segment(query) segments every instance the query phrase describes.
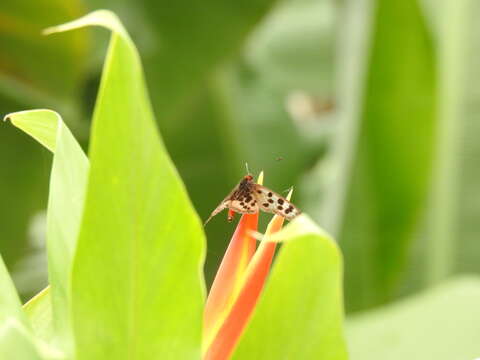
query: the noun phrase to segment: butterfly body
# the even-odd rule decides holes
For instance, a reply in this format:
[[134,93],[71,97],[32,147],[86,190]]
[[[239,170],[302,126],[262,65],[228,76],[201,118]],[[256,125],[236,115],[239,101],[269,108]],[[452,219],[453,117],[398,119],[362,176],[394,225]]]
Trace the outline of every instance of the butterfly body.
[[256,213],[260,210],[267,212],[276,214],[284,217],[288,220],[291,220],[302,212],[287,200],[278,194],[263,186],[254,182],[252,175],[246,175],[225,199],[220,203],[207,220],[205,224],[214,216],[225,209],[229,209],[228,216],[228,221],[233,221],[233,213],[252,214]]

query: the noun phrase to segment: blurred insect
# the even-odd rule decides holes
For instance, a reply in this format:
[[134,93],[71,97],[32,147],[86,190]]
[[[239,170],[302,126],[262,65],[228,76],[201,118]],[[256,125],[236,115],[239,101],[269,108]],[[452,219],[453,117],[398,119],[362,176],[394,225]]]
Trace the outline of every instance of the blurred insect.
[[283,157],[279,156],[280,157],[276,157],[276,159],[274,160],[279,161],[283,160]]
[[232,221],[235,213],[248,214],[254,214],[261,210],[265,212],[272,213],[282,216],[290,221],[302,212],[299,209],[283,197],[269,189],[253,181],[253,175],[247,174],[231,192],[214,210],[204,224],[205,225],[216,215],[224,209],[229,209],[227,218],[230,223]]

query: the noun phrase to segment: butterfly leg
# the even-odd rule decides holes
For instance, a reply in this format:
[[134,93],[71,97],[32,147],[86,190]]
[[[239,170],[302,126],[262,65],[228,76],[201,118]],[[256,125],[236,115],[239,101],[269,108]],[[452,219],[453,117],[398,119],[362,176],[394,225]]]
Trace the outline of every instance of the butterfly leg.
[[228,210],[228,214],[227,218],[228,222],[232,222],[234,218],[235,214],[235,212],[231,209]]

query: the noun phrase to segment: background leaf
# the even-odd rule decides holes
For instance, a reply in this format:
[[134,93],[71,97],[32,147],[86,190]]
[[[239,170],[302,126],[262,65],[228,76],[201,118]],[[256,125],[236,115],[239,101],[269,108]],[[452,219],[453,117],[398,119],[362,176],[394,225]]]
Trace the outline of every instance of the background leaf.
[[480,12],[480,4],[474,1],[467,1],[462,10],[464,11],[459,20],[460,32],[464,34],[463,39],[464,58],[458,60],[458,65],[463,71],[461,79],[462,92],[461,107],[461,117],[463,121],[462,127],[459,131],[460,138],[458,144],[460,153],[458,160],[460,164],[456,206],[458,205],[455,230],[459,236],[454,239],[455,272],[480,273],[480,264],[478,260],[480,252],[480,244],[477,239],[480,231],[480,226],[477,215],[480,210],[480,204],[477,200],[480,196],[478,184],[480,180],[480,172],[476,164],[480,154],[480,146],[477,135],[480,131],[480,88],[470,80],[480,77],[480,40],[478,35],[480,31],[479,25],[475,20]]
[[[372,6],[371,13],[365,3],[349,6],[352,25],[349,31],[357,31],[370,38],[359,43],[368,48],[362,49],[350,36],[350,53],[342,56],[356,59],[355,72],[350,72],[357,86],[342,88],[339,94],[339,106],[344,109],[342,121],[349,131],[339,132],[337,140],[336,165],[337,172],[328,178],[332,180],[323,214],[329,229],[336,235],[344,252],[347,265],[345,274],[346,302],[348,310],[358,310],[387,301],[399,290],[408,256],[409,247],[416,233],[420,215],[426,200],[431,170],[436,122],[436,94],[435,63],[432,43],[418,4],[415,0],[392,3],[378,1]],[[314,182],[325,172],[321,169]],[[367,57],[359,63],[359,56]],[[364,7],[360,13],[357,7]],[[371,24],[370,30],[365,24]]]
[[76,21],[51,29],[51,33],[91,25],[101,25],[113,31],[94,114],[90,154],[91,165],[84,213],[73,271],[73,312],[78,359],[103,359],[107,357],[148,359],[154,354],[162,354],[163,358],[179,359],[199,356],[201,343],[201,323],[204,292],[201,273],[203,258],[204,240],[200,222],[189,201],[184,188],[158,136],[146,91],[138,54],[127,33],[114,15],[106,11],[98,11]]
[[408,359],[419,360],[428,358],[442,360],[457,359],[474,359],[479,357],[480,310],[477,305],[480,300],[480,280],[476,277],[464,277],[451,280],[447,283],[420,294],[394,304],[353,317],[348,320],[346,329],[350,355],[352,360],[375,360],[380,359],[385,360]]
[[[478,222],[473,219],[477,206],[477,185],[480,175],[472,164],[479,149],[472,135],[478,133],[478,120],[479,112],[478,101],[480,92],[470,79],[477,77],[480,50],[480,42],[477,36],[476,15],[480,9],[474,1],[465,0],[456,2],[447,1],[435,7],[434,20],[439,61],[439,94],[441,100],[439,104],[439,126],[434,177],[432,183],[429,212],[425,227],[426,239],[417,249],[416,257],[417,263],[423,263],[423,257],[426,257],[425,267],[426,273],[423,283],[435,284],[449,277],[452,273],[478,271],[478,256],[480,249],[476,240],[478,231]],[[418,277],[412,273],[411,278]]]
[[273,236],[283,239],[283,244],[263,293],[255,310],[250,323],[247,327],[234,354],[233,359],[289,359],[293,358],[304,359],[323,359],[340,360],[347,359],[342,327],[343,316],[341,278],[341,257],[335,243],[306,217],[302,216],[294,221],[283,230]]

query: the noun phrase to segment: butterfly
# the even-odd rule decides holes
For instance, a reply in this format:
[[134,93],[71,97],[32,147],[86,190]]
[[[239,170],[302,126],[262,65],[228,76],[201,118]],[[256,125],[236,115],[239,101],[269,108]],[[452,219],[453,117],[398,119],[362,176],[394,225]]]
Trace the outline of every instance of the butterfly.
[[235,213],[248,214],[253,214],[259,212],[259,210],[279,215],[290,221],[302,212],[299,209],[283,197],[269,189],[253,181],[253,176],[248,173],[231,192],[214,210],[204,224],[205,225],[216,215],[224,209],[229,209],[228,216],[228,221],[231,222]]

